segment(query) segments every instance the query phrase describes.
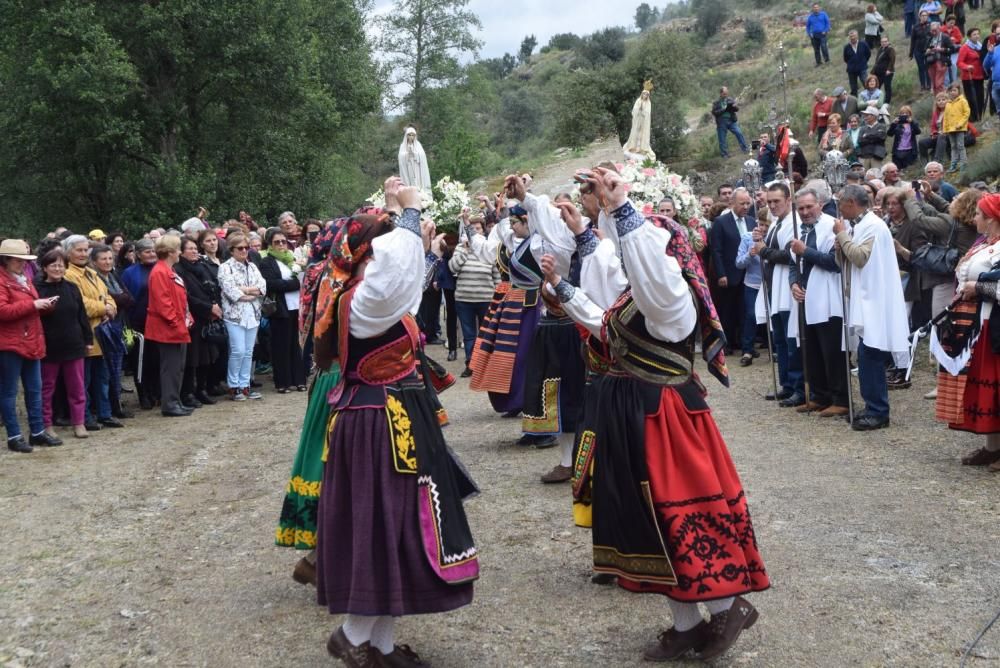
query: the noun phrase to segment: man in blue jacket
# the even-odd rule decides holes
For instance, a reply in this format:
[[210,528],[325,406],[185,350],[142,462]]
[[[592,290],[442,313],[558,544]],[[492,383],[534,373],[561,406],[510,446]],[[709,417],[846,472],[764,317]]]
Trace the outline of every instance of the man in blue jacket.
[[826,12],[821,9],[819,3],[814,3],[810,14],[806,23],[806,32],[811,41],[814,51],[816,67],[822,66],[823,62],[829,63],[830,59],[827,42],[827,37],[831,27],[829,17]]
[[843,50],[843,57],[850,82],[851,95],[857,96],[859,88],[867,78],[868,64],[871,54],[870,49],[866,43],[859,40],[857,31],[851,30],[848,35],[849,41]]
[[916,0],[904,0],[903,12],[906,38],[910,38],[911,36],[913,26],[916,22],[917,4],[918,4]]

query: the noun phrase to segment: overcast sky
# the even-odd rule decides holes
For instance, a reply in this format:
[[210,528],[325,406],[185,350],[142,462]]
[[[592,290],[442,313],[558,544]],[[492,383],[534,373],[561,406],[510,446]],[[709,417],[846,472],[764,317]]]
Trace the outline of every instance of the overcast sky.
[[[642,2],[629,0],[615,2],[591,0],[508,0],[504,3],[493,0],[470,0],[469,9],[478,15],[483,25],[483,29],[478,36],[484,45],[479,54],[481,58],[499,57],[506,53],[516,54],[524,37],[533,33],[538,41],[538,48],[545,46],[553,35],[561,33],[573,33],[583,36],[606,27],[619,26],[634,28],[635,10]],[[386,12],[392,5],[391,0],[375,0],[375,13]],[[661,7],[667,3],[662,0],[647,1],[652,6]]]

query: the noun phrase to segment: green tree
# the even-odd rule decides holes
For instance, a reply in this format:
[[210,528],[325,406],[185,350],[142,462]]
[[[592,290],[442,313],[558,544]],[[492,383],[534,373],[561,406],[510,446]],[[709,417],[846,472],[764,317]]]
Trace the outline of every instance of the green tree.
[[615,28],[606,28],[591,35],[584,39],[578,51],[592,66],[599,67],[620,61],[624,58],[626,52],[625,39],[627,31],[623,28],[617,27]]
[[524,38],[521,44],[518,54],[518,61],[522,64],[526,63],[529,61],[532,54],[537,46],[537,38],[533,35],[529,35]]
[[703,38],[707,39],[715,35],[730,16],[730,7],[722,0],[692,0],[691,4],[697,18],[697,28],[699,33]]
[[645,32],[649,28],[656,24],[659,19],[659,10],[650,6],[648,3],[644,2],[637,7],[635,15],[635,22],[636,26],[641,32]]
[[421,123],[427,120],[426,102],[430,89],[457,82],[463,71],[457,57],[462,53],[475,54],[483,43],[473,35],[473,30],[481,28],[481,23],[476,14],[466,9],[469,0],[396,0],[391,11],[379,21],[382,34],[380,48],[392,73],[390,81],[393,88],[403,86],[406,91],[401,100],[414,121]]
[[579,36],[572,33],[561,33],[553,36],[549,41],[548,46],[556,50],[576,50],[582,45],[583,39]]
[[194,0],[174,3],[114,3],[61,0],[30,8],[15,0],[0,0],[7,29],[0,38],[0,126],[9,140],[0,147],[0,198],[8,210],[18,211],[15,223],[25,232],[38,233],[62,223],[79,230],[94,226],[137,232],[155,225],[176,225],[203,204],[221,217],[245,207],[260,218],[291,208],[317,214],[353,204],[370,179],[354,167],[365,149],[357,139],[379,109],[380,85],[363,29],[361,13],[352,0],[249,0],[237,4]]

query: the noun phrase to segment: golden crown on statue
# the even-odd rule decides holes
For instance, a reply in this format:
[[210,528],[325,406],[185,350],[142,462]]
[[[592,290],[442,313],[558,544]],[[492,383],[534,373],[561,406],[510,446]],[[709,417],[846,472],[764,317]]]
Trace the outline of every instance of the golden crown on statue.
[[652,91],[654,87],[652,80],[646,80],[643,89],[648,92],[652,92]]

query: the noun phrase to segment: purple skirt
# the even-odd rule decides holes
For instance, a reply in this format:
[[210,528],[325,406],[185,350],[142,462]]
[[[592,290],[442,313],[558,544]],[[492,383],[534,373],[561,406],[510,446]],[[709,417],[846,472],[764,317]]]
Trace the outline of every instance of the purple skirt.
[[339,412],[329,437],[329,447],[318,511],[317,588],[318,604],[327,606],[330,612],[374,616],[398,616],[449,611],[469,604],[473,597],[473,583],[450,585],[437,575],[428,561],[422,540],[416,475],[395,472],[385,407],[343,410]]
[[509,393],[488,392],[488,397],[495,412],[504,413],[521,410],[524,403],[524,386],[527,373],[527,364],[535,334],[541,315],[541,307],[537,305],[533,307],[525,307],[518,334],[516,352]]

